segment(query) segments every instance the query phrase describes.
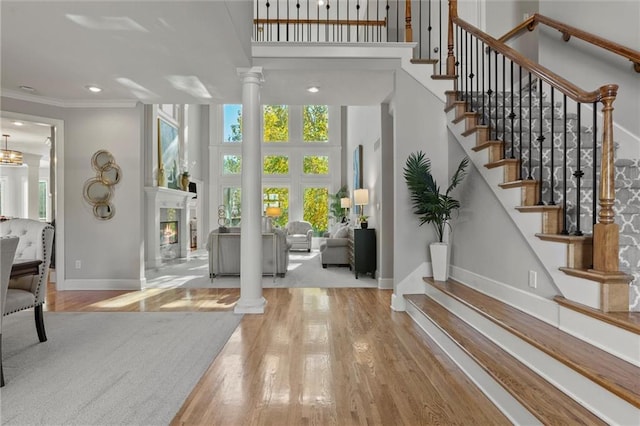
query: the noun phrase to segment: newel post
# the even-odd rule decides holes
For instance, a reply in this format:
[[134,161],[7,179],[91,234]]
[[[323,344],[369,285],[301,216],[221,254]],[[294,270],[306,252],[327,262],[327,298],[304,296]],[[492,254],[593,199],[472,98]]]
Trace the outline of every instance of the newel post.
[[600,88],[600,95],[603,106],[603,127],[602,148],[601,169],[599,187],[599,200],[600,210],[598,216],[598,223],[594,225],[593,242],[593,254],[594,270],[602,272],[617,272],[619,268],[619,227],[614,221],[615,214],[613,208],[615,201],[615,193],[613,123],[613,103],[617,94],[618,85],[608,85]]
[[450,76],[455,75],[455,62],[456,62],[454,54],[454,39],[453,18],[457,16],[457,0],[449,0],[448,26],[447,33],[447,52],[446,73]]
[[411,22],[412,18],[411,13],[411,0],[406,0],[405,5],[405,42],[411,42],[413,41],[412,32],[412,26]]

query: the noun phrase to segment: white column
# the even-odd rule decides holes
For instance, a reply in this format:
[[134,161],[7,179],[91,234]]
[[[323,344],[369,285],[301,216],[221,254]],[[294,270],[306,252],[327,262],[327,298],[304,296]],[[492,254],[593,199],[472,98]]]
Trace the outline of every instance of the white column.
[[28,205],[27,218],[35,220],[39,220],[39,171],[41,155],[25,153],[23,155],[23,163],[28,166],[28,186],[27,205]]
[[243,107],[242,116],[243,123],[242,160],[242,175],[241,179],[242,197],[241,226],[241,257],[240,280],[240,297],[233,312],[263,314],[266,301],[262,295],[262,232],[261,228],[262,208],[262,171],[260,129],[260,88],[263,78],[261,66],[248,69],[242,69],[238,70],[243,85],[242,102]]

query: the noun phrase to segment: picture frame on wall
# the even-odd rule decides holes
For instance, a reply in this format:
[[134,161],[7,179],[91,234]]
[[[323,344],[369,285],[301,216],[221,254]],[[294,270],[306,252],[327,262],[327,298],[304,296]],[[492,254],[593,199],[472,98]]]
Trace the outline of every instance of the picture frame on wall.
[[353,190],[363,188],[363,175],[362,171],[363,153],[363,145],[358,145],[354,151],[353,160]]
[[162,118],[158,118],[158,166],[160,170],[159,174],[163,175],[165,185],[159,180],[158,185],[173,189],[179,189],[179,180],[180,176],[179,163],[179,148],[178,127]]

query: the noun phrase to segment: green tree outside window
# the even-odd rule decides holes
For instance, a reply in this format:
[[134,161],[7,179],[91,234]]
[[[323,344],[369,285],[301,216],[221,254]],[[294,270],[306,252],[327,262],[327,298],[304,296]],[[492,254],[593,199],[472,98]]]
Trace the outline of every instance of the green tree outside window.
[[303,198],[303,219],[311,223],[314,231],[314,236],[320,236],[324,234],[328,228],[328,217],[329,195],[328,187],[309,187],[304,189]]
[[279,207],[282,209],[282,213],[280,217],[274,219],[273,223],[281,228],[285,227],[289,220],[289,188],[285,187],[268,187],[263,189],[263,213],[265,212],[267,207]]
[[328,141],[328,107],[325,105],[308,105],[303,107],[303,141],[308,142],[324,142]]
[[265,105],[263,108],[264,130],[264,142],[287,142],[289,139],[289,128],[288,124],[289,116],[289,110],[287,105]]
[[263,163],[263,173],[269,175],[284,175],[289,174],[289,157],[285,155],[274,155],[272,156],[265,156]]
[[232,104],[226,104],[223,108],[223,118],[224,136],[223,140],[226,142],[242,142],[242,105]]
[[240,174],[242,169],[242,157],[237,155],[223,155],[223,174]]
[[321,175],[325,175],[329,174],[329,156],[303,156],[303,174]]

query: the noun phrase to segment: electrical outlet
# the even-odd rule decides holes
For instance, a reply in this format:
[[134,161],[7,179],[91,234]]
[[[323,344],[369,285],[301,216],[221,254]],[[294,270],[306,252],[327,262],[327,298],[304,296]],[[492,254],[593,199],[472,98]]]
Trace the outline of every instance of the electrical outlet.
[[533,288],[537,288],[537,274],[535,271],[531,271],[530,269],[529,273],[528,280],[529,287]]
[[77,269],[81,269],[81,260],[76,260],[75,263],[75,268]]

